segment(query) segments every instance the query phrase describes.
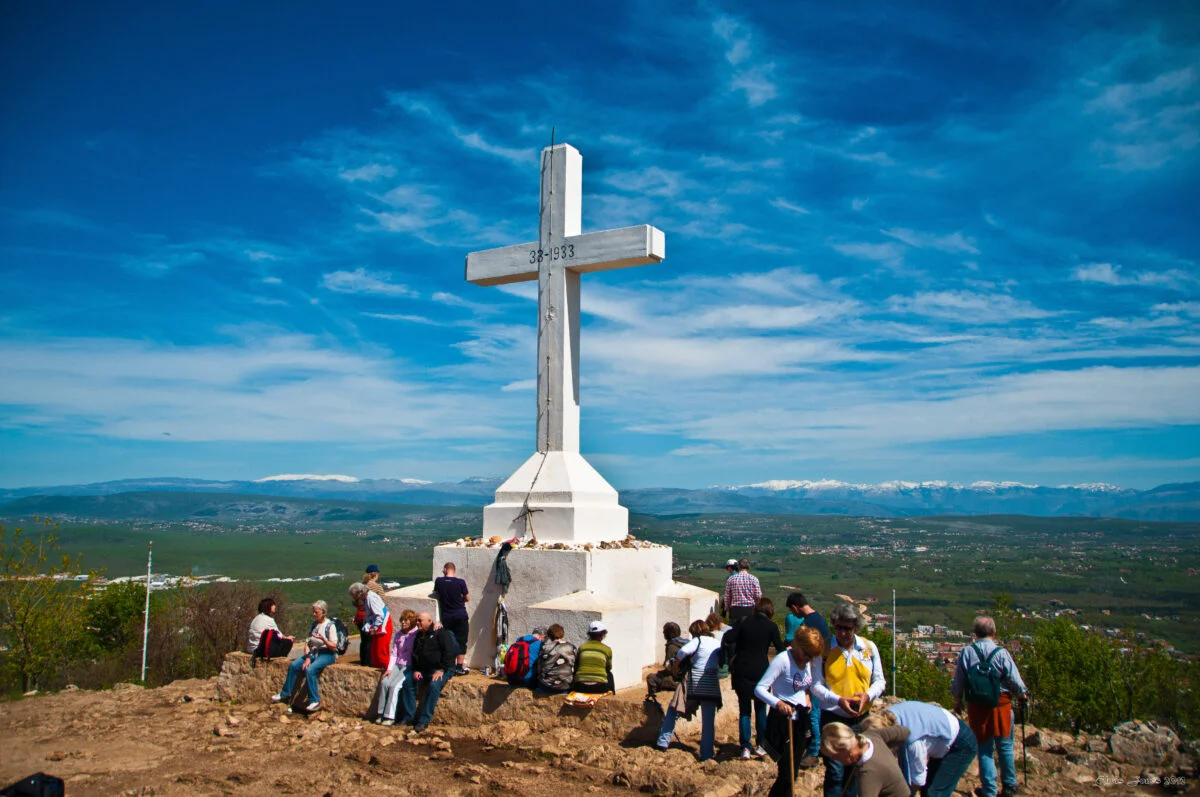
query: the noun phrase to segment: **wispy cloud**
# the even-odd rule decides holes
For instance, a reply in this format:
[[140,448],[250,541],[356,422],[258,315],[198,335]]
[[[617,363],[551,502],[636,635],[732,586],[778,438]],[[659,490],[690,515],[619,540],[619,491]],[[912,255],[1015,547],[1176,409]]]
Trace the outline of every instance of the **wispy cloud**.
[[1073,273],[1074,279],[1084,282],[1092,282],[1116,286],[1130,286],[1161,287],[1182,290],[1186,285],[1197,283],[1197,278],[1177,269],[1173,269],[1161,272],[1143,271],[1132,273],[1124,273],[1122,266],[1108,263],[1095,263],[1075,268]]
[[888,301],[888,305],[893,311],[953,320],[966,324],[989,324],[1006,323],[1018,320],[1045,318],[1054,314],[1030,303],[1005,294],[982,294],[963,291],[919,292],[912,296],[893,296]]
[[389,178],[395,176],[396,168],[389,164],[370,163],[355,168],[341,170],[338,175],[343,180],[350,182],[374,182],[382,178]]
[[747,24],[731,16],[723,15],[713,20],[712,31],[726,45],[725,58],[731,68],[729,84],[731,90],[743,93],[749,107],[759,107],[778,96],[778,87],[771,77],[776,67],[772,61],[762,59],[756,48],[755,36]]
[[929,248],[955,254],[980,254],[974,239],[966,237],[960,232],[940,236],[936,234],[901,228],[881,229],[882,234],[899,240],[913,247],[921,249]]
[[405,285],[391,282],[392,276],[389,272],[371,271],[361,267],[351,271],[337,271],[325,274],[322,279],[322,283],[325,288],[337,293],[354,294],[374,294],[392,297],[416,297],[417,293]]

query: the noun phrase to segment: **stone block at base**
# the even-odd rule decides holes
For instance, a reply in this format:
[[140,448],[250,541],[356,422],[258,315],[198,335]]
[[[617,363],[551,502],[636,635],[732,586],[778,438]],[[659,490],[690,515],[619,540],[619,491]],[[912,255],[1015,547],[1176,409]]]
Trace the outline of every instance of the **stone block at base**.
[[[576,645],[585,641],[588,622],[601,619],[610,629],[606,641],[614,654],[614,678],[618,689],[640,683],[642,668],[660,661],[662,653],[661,625],[672,620],[685,629],[694,619],[702,619],[716,607],[716,593],[672,581],[672,550],[662,545],[586,549],[514,548],[506,559],[512,578],[504,598],[509,621],[509,643],[538,626],[559,623],[567,629],[566,639]],[[438,577],[447,561],[456,564],[457,575],[466,581],[470,595],[468,609],[470,617],[466,663],[476,670],[496,665],[495,616],[502,589],[494,582],[495,564],[500,548],[446,544],[434,548],[433,573]],[[407,608],[436,614],[436,601],[430,598],[432,581],[388,592],[385,599],[393,614]]]
[[[510,686],[498,680],[474,673],[452,679],[444,690],[435,713],[433,726],[485,727],[503,721],[527,723],[529,731],[544,731],[557,727],[574,727],[593,735],[618,742],[652,744],[662,720],[661,710],[643,702],[644,690],[639,687],[603,698],[595,708],[566,707],[562,695],[550,695]],[[266,705],[284,682],[288,661],[254,662],[247,653],[228,653],[216,682],[217,698],[224,701]],[[326,668],[320,678],[320,691],[323,710],[337,715],[373,717],[379,671],[359,665],[339,662]],[[736,698],[726,678],[722,683],[724,707],[717,713],[717,740],[736,743],[738,715]],[[676,727],[677,736],[692,746],[698,745],[700,722],[698,713],[695,720],[680,720]],[[664,708],[670,695],[662,692],[658,697]]]

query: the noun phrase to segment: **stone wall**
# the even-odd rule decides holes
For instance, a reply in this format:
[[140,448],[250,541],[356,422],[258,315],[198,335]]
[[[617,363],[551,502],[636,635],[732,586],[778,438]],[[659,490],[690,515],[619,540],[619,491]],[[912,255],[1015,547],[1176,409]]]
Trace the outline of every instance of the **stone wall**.
[[[498,722],[520,721],[535,733],[558,727],[575,728],[592,735],[616,741],[648,742],[656,735],[663,713],[643,703],[644,689],[639,686],[602,699],[594,709],[566,706],[562,696],[537,693],[525,688],[514,688],[497,679],[476,673],[452,678],[442,694],[433,723],[479,727]],[[247,704],[267,703],[283,684],[288,664],[285,660],[255,661],[246,653],[228,653],[216,682],[217,699]],[[335,714],[373,718],[379,671],[356,664],[336,663],[326,668],[320,677],[320,698],[324,710]],[[737,738],[737,698],[724,680],[724,709],[717,714],[717,735]],[[681,720],[676,729],[680,738],[699,738],[699,713],[694,721]],[[294,705],[301,708],[308,700],[302,687],[294,697]],[[658,695],[665,708],[669,694]]]

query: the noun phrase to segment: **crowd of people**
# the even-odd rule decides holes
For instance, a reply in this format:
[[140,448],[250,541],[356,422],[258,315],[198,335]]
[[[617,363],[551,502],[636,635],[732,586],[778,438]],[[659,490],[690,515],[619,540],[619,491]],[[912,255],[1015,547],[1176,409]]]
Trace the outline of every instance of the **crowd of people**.
[[[1011,655],[995,641],[996,627],[990,617],[977,617],[973,630],[975,641],[961,651],[952,685],[954,712],[933,704],[905,700],[879,709],[887,684],[879,648],[862,634],[867,621],[855,603],[836,603],[827,622],[799,590],[788,595],[782,635],[773,606],[745,559],[729,561],[722,606],[728,625],[716,611],[691,623],[686,637],[676,622],[663,624],[664,666],[646,676],[647,701],[659,706],[657,693],[670,693],[655,744],[661,751],[670,748],[679,716],[701,718],[700,760],[714,758],[716,714],[722,707],[722,680],[728,677],[738,704],[738,742],[742,761],[769,756],[777,760],[778,774],[769,794],[788,795],[800,770],[824,767],[824,797],[907,797],[916,790],[924,797],[951,797],[972,760],[979,759],[980,797],[1013,797],[1019,792],[1013,752],[1013,701],[1024,701],[1026,689]],[[450,677],[466,673],[468,588],[449,563],[435,583],[441,624],[428,612],[403,611],[396,630],[378,584],[378,567],[369,566],[363,580],[350,587],[361,635],[359,661],[380,671],[376,722],[386,725],[409,723],[420,733],[430,724],[439,698]],[[592,621],[579,647],[566,640],[562,625],[534,629],[506,648],[502,673],[511,685],[553,693],[614,693],[613,651],[604,641],[608,631],[602,621]],[[344,649],[344,630],[329,616],[325,602],[317,600],[303,653],[290,662],[283,686],[271,700],[290,704],[302,676],[307,689],[309,712],[320,710],[319,675]],[[264,598],[249,631],[248,650],[265,658],[288,655],[295,639],[281,633],[274,619],[275,603]]]

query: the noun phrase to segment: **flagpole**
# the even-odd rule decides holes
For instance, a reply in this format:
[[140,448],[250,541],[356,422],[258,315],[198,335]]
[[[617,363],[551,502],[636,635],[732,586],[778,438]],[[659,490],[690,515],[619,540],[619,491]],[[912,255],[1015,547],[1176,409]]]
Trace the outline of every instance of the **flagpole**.
[[148,641],[150,600],[152,555],[152,540],[148,544],[146,587],[143,638],[143,646],[141,672],[141,683],[145,683]]
[[897,635],[896,600],[896,590],[893,588],[892,619],[892,651],[893,655],[892,668],[892,696],[896,697],[896,669]]

